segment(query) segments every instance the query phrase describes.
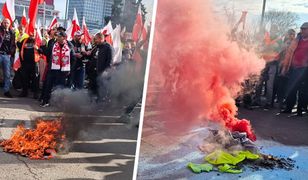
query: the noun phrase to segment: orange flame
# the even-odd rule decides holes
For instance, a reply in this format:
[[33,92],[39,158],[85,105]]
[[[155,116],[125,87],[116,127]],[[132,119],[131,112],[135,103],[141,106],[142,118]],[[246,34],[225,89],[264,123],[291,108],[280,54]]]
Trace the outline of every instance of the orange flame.
[[21,155],[29,157],[31,159],[48,159],[52,158],[54,153],[56,152],[55,150],[61,141],[65,140],[65,135],[63,134],[63,130],[61,122],[61,119],[49,120],[38,119],[36,122],[36,126],[35,129],[27,129],[22,125],[18,125],[14,131],[10,139],[2,141],[0,144],[5,152],[21,154]]

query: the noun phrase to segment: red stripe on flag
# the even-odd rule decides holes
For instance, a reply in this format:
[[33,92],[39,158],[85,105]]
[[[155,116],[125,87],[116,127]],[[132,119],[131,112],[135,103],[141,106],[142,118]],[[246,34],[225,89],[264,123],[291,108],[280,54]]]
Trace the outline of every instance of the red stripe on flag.
[[85,19],[83,16],[82,28],[84,36],[83,35],[83,40],[85,44],[87,44],[91,42],[91,37],[86,24]]
[[37,14],[38,14],[38,5],[43,3],[45,1],[43,0],[32,0],[30,1],[29,10],[30,8],[29,15],[29,20],[30,18],[28,33],[31,34],[29,33],[34,33],[35,26]]
[[143,27],[142,18],[141,10],[140,6],[139,6],[136,18],[135,23],[133,27],[132,38],[135,42],[139,41],[140,35],[141,37]]
[[13,21],[10,14],[8,10],[7,4],[5,2],[2,9],[2,13],[3,17],[8,18],[11,22],[12,24]]
[[21,25],[25,27],[27,26],[27,22],[26,17],[23,16],[21,20]]
[[54,28],[54,26],[55,28],[58,22],[56,17],[54,17],[51,22],[51,23],[48,28],[48,30],[50,30]]

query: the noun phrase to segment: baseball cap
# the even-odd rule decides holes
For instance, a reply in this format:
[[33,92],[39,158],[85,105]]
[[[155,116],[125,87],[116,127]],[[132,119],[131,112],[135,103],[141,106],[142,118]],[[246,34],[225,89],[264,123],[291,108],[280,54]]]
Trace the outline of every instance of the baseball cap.
[[63,27],[59,26],[58,28],[57,26],[57,31],[65,31],[67,30]]
[[308,27],[308,22],[305,22],[305,24],[304,22],[300,28],[303,29],[307,29]]
[[56,36],[67,37],[67,34],[63,31],[61,31],[56,34],[58,35]]
[[74,34],[74,36],[80,36],[84,34],[79,30],[80,31],[76,31]]

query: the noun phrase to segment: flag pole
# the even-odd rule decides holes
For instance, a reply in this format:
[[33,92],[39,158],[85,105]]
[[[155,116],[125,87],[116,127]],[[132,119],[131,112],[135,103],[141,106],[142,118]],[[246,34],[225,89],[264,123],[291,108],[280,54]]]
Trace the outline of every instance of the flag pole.
[[263,0],[262,14],[261,17],[261,22],[260,26],[262,27],[263,25],[265,13],[266,1],[267,0]]
[[[43,20],[42,27],[43,25],[43,30],[44,32],[44,28],[46,24],[46,3],[44,0],[43,4],[44,2],[43,7]],[[38,29],[40,28],[39,26]]]

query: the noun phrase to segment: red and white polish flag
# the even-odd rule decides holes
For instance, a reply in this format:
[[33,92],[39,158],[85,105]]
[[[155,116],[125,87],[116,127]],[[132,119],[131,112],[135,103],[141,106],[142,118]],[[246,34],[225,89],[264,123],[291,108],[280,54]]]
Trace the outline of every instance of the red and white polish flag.
[[51,22],[49,26],[48,25],[48,30],[50,30],[58,26],[58,21],[56,17],[55,15]]
[[38,8],[39,4],[41,4],[45,1],[43,0],[31,0],[30,2],[29,9],[29,13],[28,13],[30,21],[29,23],[28,34],[29,34],[33,33],[36,25],[36,20],[38,12]]
[[83,40],[86,45],[87,45],[91,42],[91,38],[92,39],[88,29],[85,21],[85,17],[83,17],[82,26],[83,36]]
[[114,30],[112,26],[112,24],[111,19],[106,26],[101,30],[101,33],[105,35],[105,41],[107,42],[111,45],[113,44],[112,33]]
[[79,31],[81,29],[80,26],[78,19],[76,8],[74,8],[74,13],[73,18],[71,24],[71,26],[67,29],[66,34],[67,32],[67,40],[72,40],[72,39],[74,36],[75,32]]
[[138,11],[136,17],[135,23],[133,27],[132,35],[132,39],[136,42],[138,42],[141,37],[143,28],[142,16],[141,7],[140,5],[138,8]]
[[12,23],[15,19],[15,0],[5,0],[5,2],[2,9],[2,13],[3,17],[10,19],[11,23],[12,25]]
[[26,11],[24,7],[23,11],[23,15],[21,19],[21,24],[23,27],[27,27],[28,23],[26,16]]

